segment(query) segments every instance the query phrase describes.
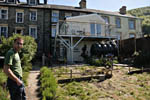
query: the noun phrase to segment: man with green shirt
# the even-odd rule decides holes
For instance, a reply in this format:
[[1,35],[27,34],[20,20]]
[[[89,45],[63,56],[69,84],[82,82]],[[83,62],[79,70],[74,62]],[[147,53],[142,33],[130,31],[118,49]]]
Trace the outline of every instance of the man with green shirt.
[[4,66],[4,71],[8,77],[7,84],[10,94],[11,100],[26,100],[26,98],[24,86],[22,79],[22,72],[21,61],[18,53],[23,46],[24,40],[22,38],[18,37],[14,40],[13,48],[10,49],[7,53],[5,57]]

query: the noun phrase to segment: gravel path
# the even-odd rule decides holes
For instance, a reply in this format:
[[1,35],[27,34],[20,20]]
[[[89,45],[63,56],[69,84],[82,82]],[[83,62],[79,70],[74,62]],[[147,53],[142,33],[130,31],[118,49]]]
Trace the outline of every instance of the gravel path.
[[30,71],[30,73],[28,79],[28,87],[27,85],[26,90],[27,100],[39,100],[38,93],[37,91],[39,87],[38,84],[38,77],[40,73],[40,71],[38,70],[34,71]]

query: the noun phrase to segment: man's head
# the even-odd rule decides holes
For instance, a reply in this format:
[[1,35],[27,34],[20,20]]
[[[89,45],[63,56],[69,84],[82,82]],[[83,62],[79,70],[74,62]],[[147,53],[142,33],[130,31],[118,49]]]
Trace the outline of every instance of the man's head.
[[14,43],[13,48],[18,52],[22,47],[23,49],[23,45],[24,41],[21,37],[17,37],[14,41]]

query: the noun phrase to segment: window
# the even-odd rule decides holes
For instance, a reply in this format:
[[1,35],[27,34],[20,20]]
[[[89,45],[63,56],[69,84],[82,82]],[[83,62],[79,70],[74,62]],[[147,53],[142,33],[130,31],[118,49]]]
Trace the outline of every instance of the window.
[[32,5],[36,5],[36,0],[29,0],[29,4]]
[[18,34],[24,35],[23,34],[23,27],[16,27],[15,29],[15,33]]
[[129,36],[129,38],[134,38],[135,36],[135,34],[134,33],[130,33]]
[[51,36],[54,37],[56,36],[56,26],[52,26],[51,33],[52,33]]
[[15,3],[15,0],[7,0],[8,3]]
[[109,18],[110,17],[106,16],[101,17],[106,21],[104,22],[108,24],[109,22]]
[[116,26],[117,28],[121,28],[121,19],[120,18],[116,18]]
[[120,40],[121,40],[121,32],[117,32],[117,39]]
[[29,27],[29,35],[36,39],[37,39],[37,27]]
[[70,13],[65,13],[65,18],[71,17],[73,15]]
[[22,12],[16,12],[16,23],[23,23],[24,21],[24,13]]
[[0,36],[8,37],[8,27],[6,26],[0,26]]
[[97,29],[97,35],[100,35],[101,33],[101,24],[96,24],[96,29],[97,27],[96,31]]
[[0,9],[0,19],[8,19],[8,10],[6,9]]
[[33,21],[37,21],[37,11],[31,11],[30,14],[30,20]]
[[5,0],[0,0],[0,2],[5,2]]
[[92,23],[91,25],[90,23],[91,35],[95,35],[95,24]]
[[52,11],[52,17],[51,21],[54,22],[58,22],[59,18],[59,12],[57,11]]
[[135,29],[135,20],[129,20],[129,29]]
[[91,31],[91,35],[100,35],[101,33],[101,24],[97,24],[91,23],[90,26]]

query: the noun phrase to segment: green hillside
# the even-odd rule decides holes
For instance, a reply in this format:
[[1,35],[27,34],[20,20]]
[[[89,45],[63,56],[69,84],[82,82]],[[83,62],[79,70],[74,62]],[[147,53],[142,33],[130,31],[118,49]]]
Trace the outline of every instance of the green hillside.
[[144,7],[140,8],[134,9],[127,11],[127,13],[137,17],[139,17],[143,19],[142,25],[142,29],[144,34],[150,34],[150,7]]

